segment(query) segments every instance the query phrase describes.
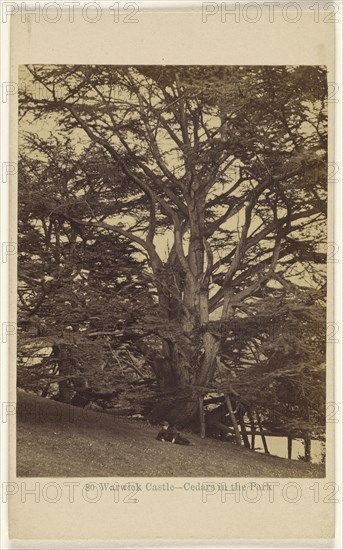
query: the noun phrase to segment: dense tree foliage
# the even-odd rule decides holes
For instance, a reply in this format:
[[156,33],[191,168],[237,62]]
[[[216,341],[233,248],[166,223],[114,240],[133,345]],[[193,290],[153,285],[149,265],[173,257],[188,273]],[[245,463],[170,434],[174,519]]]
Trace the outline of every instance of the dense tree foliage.
[[197,67],[24,66],[21,103],[20,246],[19,274],[21,322],[37,326],[37,337],[46,329],[54,346],[67,350],[65,359],[57,359],[59,377],[66,360],[67,378],[108,379],[108,385],[118,384],[118,365],[110,353],[121,345],[148,369],[143,375],[156,377],[161,395],[152,415],[187,424],[197,414],[197,394],[229,380],[244,398],[260,408],[267,424],[323,426],[322,406],[325,399],[324,345],[327,138],[326,119],[326,71],[319,67]]

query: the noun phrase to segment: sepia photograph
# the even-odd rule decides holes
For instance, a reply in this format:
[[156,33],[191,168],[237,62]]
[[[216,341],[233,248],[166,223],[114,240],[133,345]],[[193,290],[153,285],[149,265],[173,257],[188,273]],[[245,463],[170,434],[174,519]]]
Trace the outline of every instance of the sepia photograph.
[[328,243],[327,211],[328,163],[328,82],[326,65],[171,65],[23,64],[19,66],[18,154],[17,383],[16,469],[18,477],[126,477],[325,478],[326,416],[327,264],[335,250]]

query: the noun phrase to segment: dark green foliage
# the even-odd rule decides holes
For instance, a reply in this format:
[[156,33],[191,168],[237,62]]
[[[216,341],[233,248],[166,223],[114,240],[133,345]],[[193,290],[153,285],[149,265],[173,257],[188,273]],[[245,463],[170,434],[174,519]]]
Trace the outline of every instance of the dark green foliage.
[[[228,383],[253,407],[260,409],[265,425],[320,434],[324,431],[325,367],[325,293],[327,169],[326,70],[320,67],[191,67],[23,66],[22,75],[40,93],[32,94],[24,86],[20,102],[21,122],[19,196],[19,322],[19,384],[43,390],[53,381],[86,387],[119,389],[125,404],[138,398],[132,382],[156,377],[159,389],[148,383],[141,390],[141,401],[167,396],[160,413],[194,421],[199,388]],[[43,356],[32,366],[32,357],[43,351]],[[179,403],[173,411],[173,399]]]

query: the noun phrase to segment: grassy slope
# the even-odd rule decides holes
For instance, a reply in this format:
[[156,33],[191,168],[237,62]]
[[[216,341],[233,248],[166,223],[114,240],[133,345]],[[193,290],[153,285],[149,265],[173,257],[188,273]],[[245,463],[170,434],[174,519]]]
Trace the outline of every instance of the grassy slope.
[[190,438],[197,445],[188,447],[159,442],[155,439],[158,429],[143,422],[125,420],[107,414],[90,411],[41,398],[19,391],[18,395],[17,418],[17,475],[28,477],[105,477],[114,476],[131,477],[135,476],[148,477],[154,476],[201,477],[324,477],[324,467],[255,453],[232,444],[210,439],[201,440],[199,436],[191,434]]

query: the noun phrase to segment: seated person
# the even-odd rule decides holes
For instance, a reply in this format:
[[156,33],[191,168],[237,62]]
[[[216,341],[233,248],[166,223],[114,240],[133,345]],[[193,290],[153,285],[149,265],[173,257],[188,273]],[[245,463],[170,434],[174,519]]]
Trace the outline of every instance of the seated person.
[[158,434],[156,439],[163,442],[169,442],[181,445],[190,445],[194,446],[195,444],[191,442],[171,427],[167,421],[162,422],[162,428]]

